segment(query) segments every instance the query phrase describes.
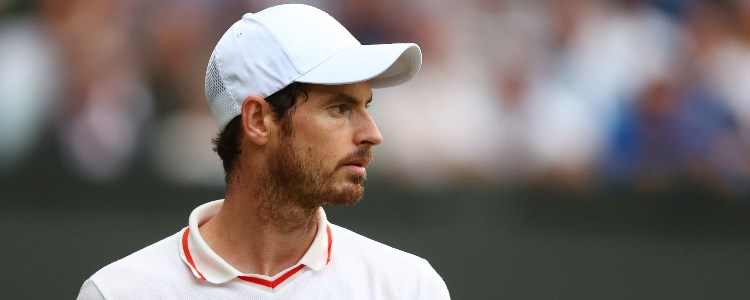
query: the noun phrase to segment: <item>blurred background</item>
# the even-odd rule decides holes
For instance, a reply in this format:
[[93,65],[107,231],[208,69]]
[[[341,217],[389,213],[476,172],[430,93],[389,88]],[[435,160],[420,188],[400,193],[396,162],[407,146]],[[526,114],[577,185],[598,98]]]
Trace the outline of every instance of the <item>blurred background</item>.
[[[750,69],[750,1],[736,0],[525,0],[364,0],[301,1],[324,9],[343,23],[363,43],[417,42],[423,49],[424,68],[412,82],[396,88],[376,91],[371,110],[385,138],[372,165],[364,202],[354,207],[327,209],[331,221],[367,236],[428,259],[445,280],[454,299],[708,298],[743,299],[750,298]],[[0,299],[74,298],[84,280],[103,266],[183,228],[193,207],[223,197],[223,172],[209,142],[217,130],[204,99],[204,73],[210,53],[223,32],[246,12],[257,11],[282,1],[198,0],[0,0],[0,266]]]

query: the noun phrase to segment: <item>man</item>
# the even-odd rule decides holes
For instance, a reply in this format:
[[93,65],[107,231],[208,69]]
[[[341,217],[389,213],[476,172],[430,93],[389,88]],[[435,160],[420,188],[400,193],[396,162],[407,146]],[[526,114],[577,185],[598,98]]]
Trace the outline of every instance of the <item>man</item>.
[[394,86],[410,80],[421,67],[421,52],[416,44],[362,45],[344,28],[326,13],[306,5],[281,5],[253,14],[247,14],[227,31],[218,43],[209,61],[206,79],[206,98],[221,132],[214,142],[216,150],[222,159],[226,174],[227,190],[225,199],[204,204],[192,211],[188,227],[174,235],[105,267],[86,281],[80,291],[79,299],[159,298],[337,299],[449,299],[448,291],[442,279],[425,260],[376,242],[328,222],[321,206],[358,203],[362,196],[367,164],[372,160],[372,147],[381,143],[382,137],[366,109],[372,99],[372,88]]

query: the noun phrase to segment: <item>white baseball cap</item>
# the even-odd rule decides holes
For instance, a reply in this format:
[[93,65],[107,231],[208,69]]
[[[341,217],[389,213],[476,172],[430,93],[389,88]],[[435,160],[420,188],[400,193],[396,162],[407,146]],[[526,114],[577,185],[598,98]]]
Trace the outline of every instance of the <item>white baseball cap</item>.
[[206,75],[206,100],[221,132],[234,117],[241,114],[242,102],[250,95],[257,95],[265,98],[294,82],[318,84],[345,84],[370,81],[372,88],[392,87],[407,82],[416,75],[421,66],[421,51],[417,44],[409,43],[362,45],[337,21],[325,12],[310,6],[298,4],[287,4],[268,8],[254,14],[248,13],[230,27],[218,42],[210,58]]

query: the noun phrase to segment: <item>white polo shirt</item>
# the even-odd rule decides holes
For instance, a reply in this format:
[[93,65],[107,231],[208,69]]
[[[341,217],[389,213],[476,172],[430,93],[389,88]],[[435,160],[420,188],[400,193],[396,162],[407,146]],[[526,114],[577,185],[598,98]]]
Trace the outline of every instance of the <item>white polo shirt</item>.
[[311,246],[297,264],[273,276],[241,273],[216,254],[205,242],[197,228],[216,214],[224,203],[222,199],[199,206],[191,214],[188,227],[173,235],[113,263],[101,269],[84,282],[77,299],[80,299],[265,299],[450,299],[445,283],[426,260],[372,240],[341,227],[329,223],[322,208],[320,209],[318,230]]

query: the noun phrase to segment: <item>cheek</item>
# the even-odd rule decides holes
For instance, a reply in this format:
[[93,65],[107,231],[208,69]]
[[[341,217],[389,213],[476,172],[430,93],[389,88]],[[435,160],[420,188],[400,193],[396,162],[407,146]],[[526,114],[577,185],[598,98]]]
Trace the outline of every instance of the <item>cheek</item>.
[[326,136],[321,134],[315,130],[309,130],[312,128],[296,129],[293,139],[294,147],[298,155],[307,160],[317,160],[325,163],[330,158],[329,157],[335,149],[335,147],[330,147],[331,143]]
[[336,120],[318,116],[308,116],[300,114],[293,122],[293,126],[295,134],[294,137],[299,146],[297,149],[305,153],[299,153],[306,156],[310,159],[320,160],[324,165],[335,165],[341,159],[356,148],[353,144],[351,132],[347,130],[348,126],[346,120],[340,119]]
[[302,147],[308,157],[322,161],[325,164],[334,164],[336,163],[347,154],[346,150],[343,143],[343,140],[335,138],[331,136],[316,136],[311,139],[303,142]]

